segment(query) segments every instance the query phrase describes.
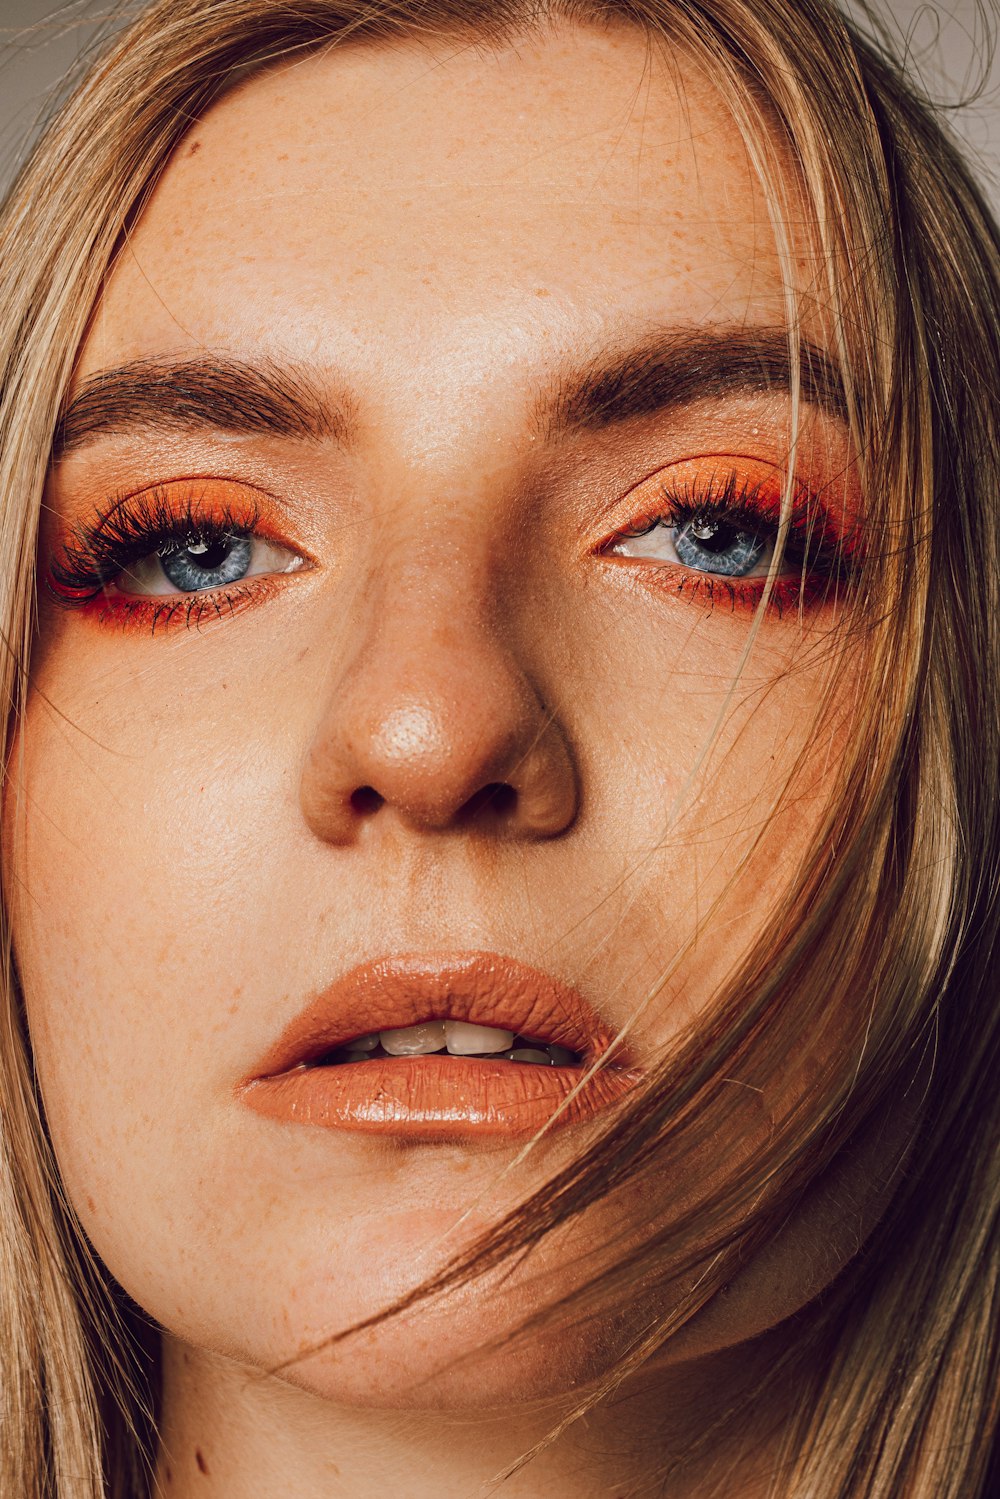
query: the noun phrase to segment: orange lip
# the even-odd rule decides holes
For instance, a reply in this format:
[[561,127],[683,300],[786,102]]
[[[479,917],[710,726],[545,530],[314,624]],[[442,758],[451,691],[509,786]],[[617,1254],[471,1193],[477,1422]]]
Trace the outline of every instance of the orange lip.
[[[319,1127],[383,1133],[419,1139],[530,1135],[546,1123],[577,1085],[585,1070],[609,1049],[613,1036],[578,992],[538,970],[493,952],[385,958],[353,968],[295,1019],[238,1090],[246,1104],[267,1118]],[[566,1047],[581,1056],[581,1066],[548,1066],[436,1054],[341,1063],[331,1066],[312,1065],[325,1054],[359,1036],[430,1020],[458,1020],[504,1029]],[[635,1067],[609,1062],[592,1077],[559,1117],[558,1125],[582,1122],[622,1098],[642,1075]]]

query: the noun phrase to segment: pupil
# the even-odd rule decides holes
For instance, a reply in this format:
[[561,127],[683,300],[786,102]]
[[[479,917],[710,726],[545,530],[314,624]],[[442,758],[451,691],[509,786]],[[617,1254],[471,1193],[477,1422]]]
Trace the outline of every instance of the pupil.
[[689,531],[703,549],[715,555],[731,550],[735,546],[753,542],[754,538],[738,531],[734,527],[723,522],[713,522],[702,518],[692,523]]
[[195,565],[207,571],[214,571],[221,567],[227,559],[231,546],[231,540],[227,537],[209,541],[191,541],[185,550]]

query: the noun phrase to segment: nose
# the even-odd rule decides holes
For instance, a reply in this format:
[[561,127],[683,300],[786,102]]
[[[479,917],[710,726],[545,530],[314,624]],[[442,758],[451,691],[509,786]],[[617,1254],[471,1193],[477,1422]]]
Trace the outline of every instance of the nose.
[[462,828],[471,833],[539,839],[557,836],[572,824],[578,807],[578,776],[562,724],[545,702],[497,620],[488,618],[483,590],[477,591],[467,568],[449,581],[425,564],[414,576],[370,580],[359,628],[347,627],[348,647],[328,689],[302,769],[299,800],[308,825],[317,836],[336,845],[354,842],[366,821],[394,819],[414,831],[441,832]]

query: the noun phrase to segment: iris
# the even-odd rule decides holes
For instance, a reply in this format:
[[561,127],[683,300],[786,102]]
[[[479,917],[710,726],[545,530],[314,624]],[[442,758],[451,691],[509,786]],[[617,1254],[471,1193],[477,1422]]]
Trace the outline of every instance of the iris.
[[766,549],[770,544],[767,538],[722,520],[699,516],[677,528],[674,535],[674,546],[678,560],[687,567],[733,577],[744,577],[758,569]]
[[178,591],[187,592],[223,586],[238,581],[246,576],[250,566],[254,542],[252,537],[229,535],[206,539],[190,539],[186,545],[164,548],[157,554],[165,576]]

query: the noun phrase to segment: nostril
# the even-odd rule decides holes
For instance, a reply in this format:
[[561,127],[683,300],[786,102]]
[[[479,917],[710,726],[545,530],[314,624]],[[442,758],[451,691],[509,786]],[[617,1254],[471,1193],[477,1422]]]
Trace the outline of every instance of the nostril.
[[488,783],[471,796],[461,809],[461,817],[466,820],[473,819],[485,812],[497,818],[505,818],[514,811],[517,801],[517,790],[508,783]]
[[370,815],[378,811],[383,804],[384,799],[373,787],[365,785],[358,788],[351,794],[350,800],[352,808],[361,815]]

